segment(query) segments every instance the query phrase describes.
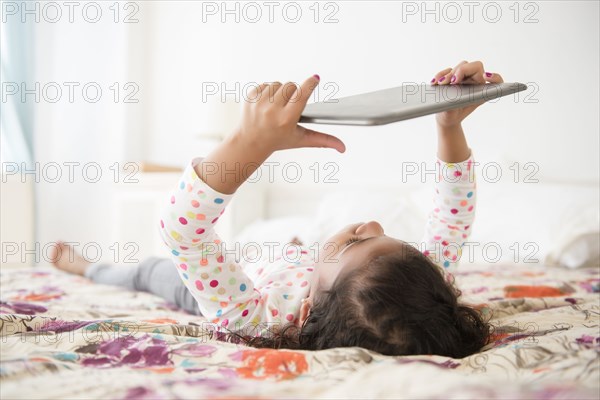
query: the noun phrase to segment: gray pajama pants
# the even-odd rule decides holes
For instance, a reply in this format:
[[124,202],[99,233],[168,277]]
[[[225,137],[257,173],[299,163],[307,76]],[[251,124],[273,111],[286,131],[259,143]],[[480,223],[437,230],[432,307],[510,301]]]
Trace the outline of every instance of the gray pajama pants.
[[123,265],[117,265],[101,263],[91,265],[85,272],[86,277],[96,283],[121,286],[131,290],[148,292],[157,295],[190,313],[197,315],[201,315],[195,300],[181,279],[172,260],[153,257],[145,260],[135,266]]

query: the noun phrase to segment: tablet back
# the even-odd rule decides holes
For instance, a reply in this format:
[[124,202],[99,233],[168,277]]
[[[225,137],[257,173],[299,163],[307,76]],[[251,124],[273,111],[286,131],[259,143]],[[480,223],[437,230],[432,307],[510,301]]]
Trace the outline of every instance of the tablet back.
[[448,85],[412,84],[316,103],[308,104],[303,112],[299,122],[304,123],[334,124],[343,125],[381,125],[436,113],[465,106],[469,104],[487,101],[519,92],[527,89],[527,85],[520,83],[503,83],[499,84],[467,85]]

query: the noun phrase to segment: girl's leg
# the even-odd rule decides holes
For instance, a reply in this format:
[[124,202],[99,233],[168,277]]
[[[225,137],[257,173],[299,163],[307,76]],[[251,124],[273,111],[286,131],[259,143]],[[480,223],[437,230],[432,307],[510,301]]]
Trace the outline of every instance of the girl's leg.
[[168,301],[189,312],[196,315],[201,315],[196,301],[183,283],[172,260],[153,257],[142,261],[139,265],[127,266],[120,266],[100,263],[91,265],[85,270],[84,276],[97,283],[120,286],[125,287],[131,290],[144,291],[157,295]]

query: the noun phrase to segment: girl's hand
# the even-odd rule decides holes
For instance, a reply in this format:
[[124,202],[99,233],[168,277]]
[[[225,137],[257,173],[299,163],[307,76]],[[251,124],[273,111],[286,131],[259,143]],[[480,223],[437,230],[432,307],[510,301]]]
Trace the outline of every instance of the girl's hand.
[[[478,61],[472,62],[463,61],[454,68],[448,68],[437,73],[430,83],[434,85],[479,84],[492,83],[500,83],[504,82],[501,76],[497,73],[485,72],[482,62]],[[460,125],[463,120],[484,102],[482,102],[464,107],[443,112],[436,114],[436,120],[439,128],[454,128]]]
[[283,85],[279,82],[269,84],[265,83],[254,89],[248,96],[252,100],[245,103],[243,108],[241,124],[238,130],[235,134],[241,141],[249,144],[248,152],[254,148],[267,154],[279,150],[307,147],[333,148],[342,154],[345,150],[345,145],[341,140],[334,136],[308,129],[298,125],[301,114],[314,89],[320,81],[317,74],[305,81],[299,88],[293,83],[289,82]]
[[252,101],[248,101],[244,104],[241,123],[234,133],[225,138],[210,154],[194,167],[197,175],[207,184],[219,193],[232,194],[253,174],[272,153],[278,150],[307,147],[320,147],[333,148],[340,152],[345,152],[345,145],[336,137],[299,126],[298,122],[310,96],[320,80],[316,75],[306,80],[298,89],[294,83],[282,84],[278,82],[270,84],[265,83],[252,91],[249,96]]

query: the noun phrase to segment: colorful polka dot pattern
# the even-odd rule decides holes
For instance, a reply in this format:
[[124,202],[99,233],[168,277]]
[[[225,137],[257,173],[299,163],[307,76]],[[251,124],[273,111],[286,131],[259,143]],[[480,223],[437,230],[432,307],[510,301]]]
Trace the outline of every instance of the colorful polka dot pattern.
[[[307,251],[302,251],[301,260],[293,265],[282,259],[268,265],[238,265],[231,254],[221,254],[221,241],[213,229],[232,197],[215,191],[199,178],[192,167],[202,160],[196,158],[185,171],[165,207],[159,226],[162,239],[169,246],[172,258],[183,282],[198,302],[200,310],[207,320],[227,329],[236,330],[244,328],[246,324],[277,323],[298,322],[300,299],[307,297],[314,268],[314,262]],[[281,282],[272,282],[273,270],[279,278]],[[233,249],[233,244],[225,249]]]
[[[231,255],[220,253],[218,245],[223,244],[213,229],[232,197],[215,191],[199,179],[192,166],[201,160],[197,159],[186,170],[165,207],[159,226],[163,241],[168,245],[177,270],[186,286],[198,302],[200,310],[208,320],[218,326],[233,330],[243,329],[249,324],[282,324],[298,322],[300,303],[308,294],[314,270],[314,262],[307,251],[303,251],[299,262],[290,263],[281,258],[270,263],[268,261],[242,265],[236,263]],[[460,260],[461,250],[470,233],[475,211],[476,191],[472,158],[462,163],[448,164],[438,161],[454,179],[438,179],[435,189],[434,208],[429,217],[424,240],[426,246],[423,252],[444,269],[449,280],[453,279],[451,272]]]
[[423,253],[443,268],[448,280],[453,281],[452,272],[459,263],[462,253],[462,249],[470,234],[475,214],[476,196],[476,186],[474,170],[474,162],[472,156],[467,160],[460,163],[446,163],[440,160],[436,161],[439,173],[435,189],[434,208],[429,217],[423,242],[425,246]]

